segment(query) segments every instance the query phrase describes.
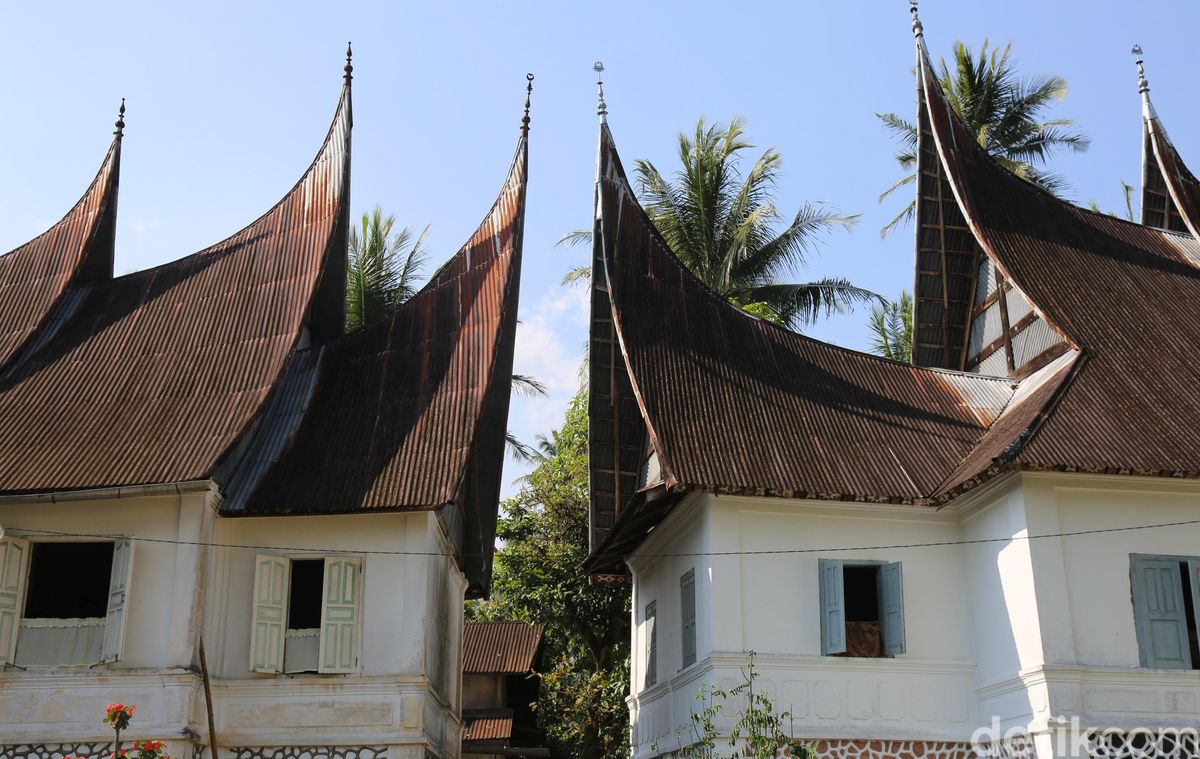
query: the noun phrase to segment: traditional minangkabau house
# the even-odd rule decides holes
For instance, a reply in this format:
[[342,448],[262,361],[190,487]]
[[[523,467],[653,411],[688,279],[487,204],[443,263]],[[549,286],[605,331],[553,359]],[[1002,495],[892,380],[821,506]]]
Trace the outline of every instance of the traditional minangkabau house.
[[537,674],[542,648],[544,627],[517,621],[470,621],[465,623],[463,638],[463,687],[462,710],[464,726],[462,749],[462,759],[484,759],[498,755],[517,756],[544,753],[545,733],[539,726],[535,709],[538,698],[540,682]]
[[488,592],[514,347],[527,173],[528,100],[515,156],[497,201],[467,243],[434,274],[422,290],[381,322],[344,334],[351,137],[351,67],[347,56],[343,88],[331,127],[314,161],[293,188],[260,219],[215,246],[151,269],[113,277],[114,232],[123,118],[98,176],[77,206],[47,233],[0,258],[0,522],[6,530],[0,553],[0,756],[46,759],[66,754],[102,756],[113,735],[99,720],[108,702],[136,703],[138,712],[123,740],[162,739],[173,758],[220,754],[243,757],[451,757],[459,753],[462,601]]
[[1200,542],[1200,319],[1200,244],[1195,235],[1196,185],[1147,102],[1145,225],[1076,207],[1007,172],[987,154],[952,111],[932,70],[914,6],[920,142],[917,190],[914,364],[897,363],[796,335],[741,311],[708,289],[678,261],[636,200],[602,111],[596,192],[590,352],[591,554],[585,566],[597,580],[633,581],[631,708],[633,756],[669,755],[692,740],[697,688],[740,683],[748,651],[756,651],[757,687],[792,716],[782,727],[809,741],[820,757],[966,757],[978,740],[999,756],[1067,757],[1062,741],[1079,736],[1106,756],[1195,757],[1196,741],[1170,737],[1200,722],[1199,646]]

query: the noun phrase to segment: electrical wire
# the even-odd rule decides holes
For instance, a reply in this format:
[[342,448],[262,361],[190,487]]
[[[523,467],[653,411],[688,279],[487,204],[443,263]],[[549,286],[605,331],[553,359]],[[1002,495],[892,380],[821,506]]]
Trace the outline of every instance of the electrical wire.
[[[786,555],[903,550],[989,544],[1064,538],[1199,525],[1200,519],[1181,521],[1061,532],[1044,534],[908,543],[751,550],[738,551],[631,553],[630,558],[673,558]],[[110,534],[73,532],[26,528],[7,525],[6,531],[13,533],[72,538],[125,539],[146,543],[216,548],[257,550],[328,555],[364,555],[452,557],[445,552],[372,549],[322,548],[292,546],[227,543],[130,536]],[[595,558],[623,559],[625,555],[599,555]],[[478,558],[491,554],[456,554],[463,557]]]

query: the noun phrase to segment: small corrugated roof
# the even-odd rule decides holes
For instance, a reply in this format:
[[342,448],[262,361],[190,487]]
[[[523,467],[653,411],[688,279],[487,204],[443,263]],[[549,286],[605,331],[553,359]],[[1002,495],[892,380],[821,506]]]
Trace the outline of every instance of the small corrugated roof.
[[471,621],[464,624],[463,673],[488,674],[525,674],[533,670],[545,627],[514,621]]
[[505,741],[511,739],[513,730],[514,710],[510,709],[496,709],[492,710],[463,710],[463,716],[464,730],[462,740],[466,742],[471,741]]

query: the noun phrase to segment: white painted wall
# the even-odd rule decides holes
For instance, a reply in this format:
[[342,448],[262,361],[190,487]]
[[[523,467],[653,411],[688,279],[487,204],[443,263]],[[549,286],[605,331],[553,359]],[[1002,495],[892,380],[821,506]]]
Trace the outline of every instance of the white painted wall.
[[[216,518],[216,498],[201,494],[54,503],[0,503],[0,522],[12,534],[34,529],[130,535],[143,539],[216,544],[212,547],[138,541],[135,548],[124,661],[89,669],[50,667],[0,672],[0,743],[111,740],[111,733],[99,721],[105,704],[120,701],[139,704],[130,738],[178,736],[186,728],[208,739],[201,679],[192,671],[198,638],[203,633],[212,686],[217,732],[222,745],[390,745],[394,756],[459,755],[460,733],[462,604],[466,581],[454,562],[443,555],[449,551],[435,516],[426,512],[310,517]],[[359,674],[281,676],[249,672],[250,628],[255,554],[266,553],[311,558],[317,555],[304,549],[342,551],[363,557],[362,631]],[[190,748],[183,743],[170,747],[174,756],[186,757]]]
[[[996,715],[1003,729],[1017,725],[1043,735],[1056,718],[1080,717],[1084,727],[1193,726],[1200,722],[1200,678],[1197,673],[1139,669],[1129,578],[1129,553],[1200,555],[1200,525],[1047,539],[1034,536],[1196,519],[1200,511],[1200,482],[1128,477],[1093,477],[1054,473],[1006,476],[941,510],[900,506],[700,495],[690,497],[647,539],[630,565],[634,574],[634,618],[631,710],[636,757],[660,755],[691,739],[690,712],[699,708],[694,692],[704,683],[725,687],[737,683],[747,650],[756,650],[759,681],[780,707],[794,712],[796,733],[811,738],[966,740]],[[903,568],[907,653],[894,658],[860,659],[821,656],[817,562],[821,559],[900,561]],[[694,564],[697,578],[698,663],[680,672],[678,577]],[[644,688],[644,606],[657,599],[658,685]],[[861,547],[857,550],[747,555],[747,551]],[[955,546],[904,548],[869,547],[959,541]],[[723,554],[727,555],[652,558],[654,554]]]

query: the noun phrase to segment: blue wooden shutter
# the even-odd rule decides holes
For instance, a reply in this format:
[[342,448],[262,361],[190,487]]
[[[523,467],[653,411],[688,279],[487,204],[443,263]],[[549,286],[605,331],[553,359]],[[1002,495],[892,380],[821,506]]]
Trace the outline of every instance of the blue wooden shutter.
[[1141,665],[1145,667],[1180,669],[1187,669],[1191,667],[1185,604],[1179,560],[1174,560],[1150,557],[1131,556],[1131,578],[1134,610]]
[[901,566],[899,562],[885,564],[880,567],[878,580],[879,586],[880,616],[884,653],[887,657],[905,653],[904,605],[903,600],[903,587]]
[[682,667],[688,667],[696,661],[696,630],[695,607],[695,574],[693,568],[681,576],[681,630],[682,652]]
[[115,662],[122,658],[125,635],[128,604],[127,599],[132,578],[133,541],[129,539],[118,539],[114,543],[105,626],[102,644],[101,662]]
[[20,621],[23,609],[27,571],[27,559],[30,552],[28,541],[10,537],[0,540],[0,664],[12,664],[14,660]]
[[656,602],[652,601],[645,607],[646,649],[646,665],[644,687],[648,687],[657,683],[657,651],[656,628]]
[[844,589],[843,574],[843,564],[842,560],[819,559],[819,576],[821,615],[821,632],[822,654],[846,653]]

